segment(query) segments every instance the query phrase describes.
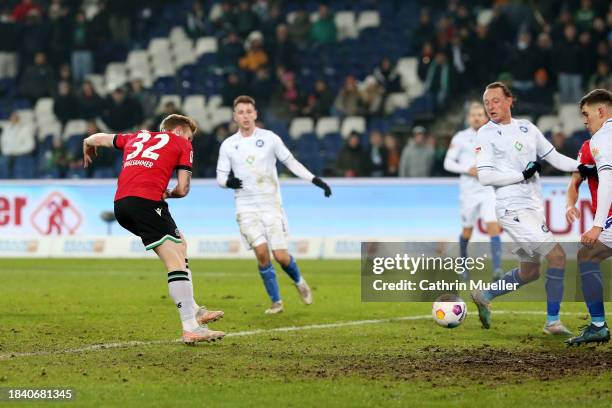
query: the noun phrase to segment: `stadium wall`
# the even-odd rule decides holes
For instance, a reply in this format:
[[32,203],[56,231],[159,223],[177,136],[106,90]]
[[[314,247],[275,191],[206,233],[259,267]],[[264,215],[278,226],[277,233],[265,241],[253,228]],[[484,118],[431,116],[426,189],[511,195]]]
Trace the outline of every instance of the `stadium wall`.
[[[320,190],[310,184],[297,180],[281,180],[283,200],[291,235],[290,250],[301,258],[359,258],[361,241],[455,241],[460,228],[458,193],[458,178],[443,179],[330,179],[334,195],[326,200]],[[112,211],[116,180],[48,180],[26,181],[4,181],[0,187],[0,257],[83,257],[130,258],[155,256],[144,251],[141,242],[114,222],[109,226],[101,217],[102,213]],[[214,180],[194,180],[188,198],[170,201],[170,211],[189,242],[189,256],[195,258],[247,258],[252,256],[242,245],[235,219],[232,191],[219,188]],[[549,227],[561,241],[577,240],[580,233],[590,228],[592,213],[586,188],[582,189],[579,207],[584,215],[576,225],[569,226],[565,220],[565,190],[568,178],[543,178],[542,185]],[[485,240],[480,226],[476,230],[475,240]]]

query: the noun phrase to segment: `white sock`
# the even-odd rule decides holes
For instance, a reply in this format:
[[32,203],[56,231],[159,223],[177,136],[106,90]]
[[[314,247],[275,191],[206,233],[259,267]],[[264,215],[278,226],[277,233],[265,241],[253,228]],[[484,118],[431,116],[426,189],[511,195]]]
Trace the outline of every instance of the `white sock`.
[[177,306],[182,324],[183,330],[192,331],[199,326],[195,318],[195,313],[196,311],[193,306],[193,289],[189,274],[185,271],[174,271],[168,273],[168,283],[169,293],[175,304]]
[[[189,280],[192,282],[192,288],[193,286],[193,282],[192,273],[189,267],[189,259],[187,258],[185,258],[186,272],[187,270]],[[192,292],[192,298],[194,299],[193,304],[194,310],[197,312],[200,307],[196,302]]]

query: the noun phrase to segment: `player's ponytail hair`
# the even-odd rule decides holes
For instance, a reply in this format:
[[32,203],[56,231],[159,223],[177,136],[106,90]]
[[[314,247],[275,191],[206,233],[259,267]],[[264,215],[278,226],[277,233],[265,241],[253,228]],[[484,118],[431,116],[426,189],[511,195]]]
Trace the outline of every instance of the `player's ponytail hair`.
[[608,107],[612,107],[612,92],[608,90],[604,89],[596,89],[591,91],[583,97],[580,101],[580,108],[582,109],[585,105],[604,104],[608,106]]
[[192,119],[186,116],[181,115],[177,114],[171,114],[162,121],[160,125],[160,131],[165,132],[171,131],[177,127],[182,127],[186,129],[190,129],[194,135],[197,130],[197,123]]

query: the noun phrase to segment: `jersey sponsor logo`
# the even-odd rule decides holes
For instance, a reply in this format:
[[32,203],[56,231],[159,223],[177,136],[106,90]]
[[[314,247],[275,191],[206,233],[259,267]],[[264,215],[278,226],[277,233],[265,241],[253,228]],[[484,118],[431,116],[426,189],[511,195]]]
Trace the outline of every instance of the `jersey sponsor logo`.
[[264,141],[260,139],[259,138],[256,142],[256,146],[261,148],[262,147],[264,146]]
[[591,152],[594,158],[599,156],[600,152],[599,148],[595,147],[593,147],[592,149],[591,147]]
[[475,153],[478,154],[481,152],[482,148],[479,146],[475,148]]
[[163,208],[156,208],[155,211],[158,215],[159,216],[161,217],[162,209]]
[[521,151],[523,147],[523,143],[522,145],[519,141],[515,141],[514,147],[519,151]]
[[246,158],[246,162],[250,165],[252,165],[255,160],[255,157],[251,155]]
[[519,128],[523,133],[527,133],[528,132],[528,128],[525,126],[519,126]]

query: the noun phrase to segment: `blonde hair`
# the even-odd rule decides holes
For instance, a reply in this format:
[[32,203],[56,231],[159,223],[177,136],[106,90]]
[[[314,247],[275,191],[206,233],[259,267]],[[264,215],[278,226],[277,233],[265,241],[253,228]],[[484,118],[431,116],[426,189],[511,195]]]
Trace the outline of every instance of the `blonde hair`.
[[233,103],[233,108],[235,109],[238,104],[242,103],[251,104],[255,109],[256,105],[255,100],[251,97],[246,95],[242,95],[235,98],[235,99]]
[[170,131],[178,127],[182,127],[186,129],[190,129],[194,135],[197,129],[197,125],[195,121],[189,117],[177,114],[171,114],[162,121],[160,125],[160,131],[165,132]]

